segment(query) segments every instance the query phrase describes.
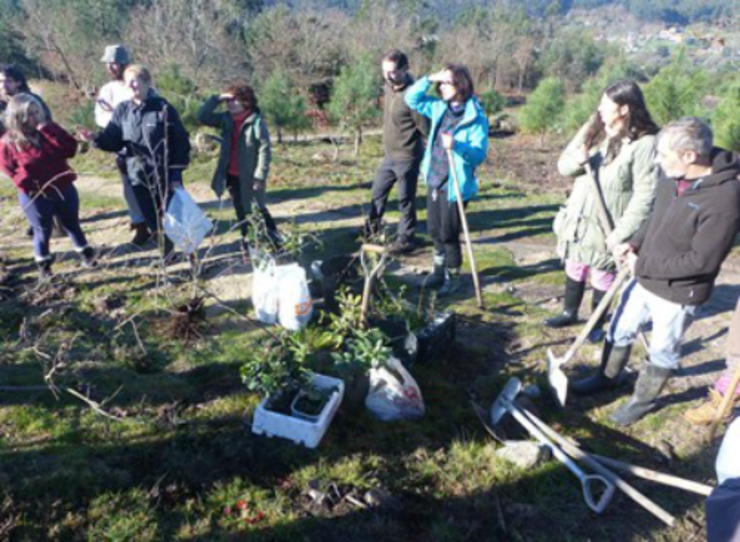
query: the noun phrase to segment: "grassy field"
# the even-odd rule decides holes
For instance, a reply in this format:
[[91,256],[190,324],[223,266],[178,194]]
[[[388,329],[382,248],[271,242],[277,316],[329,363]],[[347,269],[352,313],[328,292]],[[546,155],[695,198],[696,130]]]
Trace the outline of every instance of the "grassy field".
[[[228,226],[234,211],[216,200],[208,188],[214,157],[198,156],[186,176],[186,185],[219,224],[216,248],[207,255],[204,276],[194,281],[183,268],[174,270],[165,281],[156,268],[155,250],[133,252],[120,248],[129,236],[112,160],[93,151],[76,160],[86,232],[105,252],[99,270],[78,270],[67,240],[54,241],[55,251],[64,254],[52,287],[37,288],[25,225],[7,180],[0,181],[0,251],[11,275],[0,291],[0,540],[180,541],[213,540],[432,541],[703,540],[703,502],[698,497],[635,481],[638,486],[678,518],[671,530],[621,495],[601,517],[587,510],[576,479],[554,461],[523,471],[495,456],[497,445],[481,426],[470,405],[471,397],[486,407],[514,374],[544,389],[545,348],[565,348],[573,333],[542,329],[541,319],[556,309],[562,277],[552,246],[551,221],[568,185],[553,177],[554,153],[521,139],[494,142],[490,159],[481,172],[482,195],[469,209],[487,309],[476,308],[471,287],[439,306],[459,313],[458,339],[448,354],[411,369],[422,390],[428,411],[416,422],[382,423],[363,410],[341,409],[319,448],[311,451],[285,441],[252,436],[248,427],[258,399],[240,382],[239,367],[267,332],[253,320],[249,294],[250,267],[239,263],[237,236]],[[346,146],[334,162],[332,146],[319,142],[276,147],[269,192],[270,205],[284,228],[291,222],[324,242],[307,257],[324,257],[358,250],[354,235],[369,197],[369,183],[381,156],[379,138],[369,138],[356,159]],[[704,447],[697,432],[681,423],[678,414],[696,402],[701,391],[650,415],[626,432],[611,427],[606,417],[627,395],[622,390],[557,411],[544,394],[535,404],[546,420],[599,453],[710,482],[716,447]],[[389,284],[411,291],[431,262],[427,235],[425,248],[391,267]],[[178,309],[195,291],[207,300],[204,312],[184,325]],[[587,347],[578,367],[593,363],[596,347]],[[318,492],[328,495],[321,504],[311,499]]]

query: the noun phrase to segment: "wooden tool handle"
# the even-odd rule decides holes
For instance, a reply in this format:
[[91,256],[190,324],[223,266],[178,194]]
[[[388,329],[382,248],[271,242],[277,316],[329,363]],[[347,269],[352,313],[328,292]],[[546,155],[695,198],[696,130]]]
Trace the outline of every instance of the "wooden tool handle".
[[662,508],[608,469],[592,456],[572,444],[526,409],[521,409],[543,432],[556,442],[570,455],[574,458],[584,463],[597,472],[601,474],[611,481],[625,494],[644,508],[669,526],[675,525],[675,518]]
[[740,384],[740,366],[738,366],[733,376],[726,394],[721,403],[709,428],[707,440],[711,442],[714,438],[718,426],[727,414],[737,389]]

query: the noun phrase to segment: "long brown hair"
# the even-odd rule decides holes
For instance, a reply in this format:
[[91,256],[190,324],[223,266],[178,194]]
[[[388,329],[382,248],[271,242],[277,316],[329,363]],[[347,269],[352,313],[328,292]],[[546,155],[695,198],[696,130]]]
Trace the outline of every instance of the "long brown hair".
[[[602,94],[606,96],[619,106],[628,105],[627,118],[622,131],[610,140],[605,159],[608,163],[617,156],[621,149],[622,141],[625,137],[634,141],[646,135],[653,135],[659,132],[659,128],[650,115],[642,92],[638,84],[632,80],[620,80],[606,87]],[[590,149],[602,143],[607,136],[605,126],[598,112],[593,118],[584,140],[586,148]]]

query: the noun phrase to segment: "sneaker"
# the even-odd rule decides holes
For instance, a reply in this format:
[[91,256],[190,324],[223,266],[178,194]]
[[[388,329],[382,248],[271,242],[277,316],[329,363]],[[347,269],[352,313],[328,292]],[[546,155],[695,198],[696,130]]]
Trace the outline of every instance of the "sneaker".
[[84,268],[91,268],[97,266],[97,254],[95,250],[91,247],[87,246],[81,251],[81,255],[82,259],[80,265]]

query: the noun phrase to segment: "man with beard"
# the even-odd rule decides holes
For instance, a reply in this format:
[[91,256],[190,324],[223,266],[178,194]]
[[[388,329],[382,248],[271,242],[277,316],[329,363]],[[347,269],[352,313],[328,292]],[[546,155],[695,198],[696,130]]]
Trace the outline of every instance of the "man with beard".
[[429,121],[409,107],[404,99],[404,92],[414,81],[409,73],[408,57],[400,50],[393,50],[385,55],[382,61],[382,69],[385,82],[383,136],[385,157],[377,172],[372,188],[372,200],[369,216],[365,224],[364,232],[367,236],[380,233],[382,219],[390,192],[394,184],[398,183],[399,209],[401,214],[396,239],[390,246],[391,251],[397,254],[411,252],[415,247],[414,238],[417,222],[415,202],[420,163],[424,153],[425,139],[429,130]]
[[[101,62],[105,63],[111,80],[100,89],[95,106],[95,122],[101,128],[105,128],[111,120],[115,108],[121,103],[132,99],[131,90],[126,87],[123,78],[124,71],[131,62],[130,55],[123,45],[111,45],[106,47]],[[142,212],[135,198],[133,189],[127,175],[125,150],[116,155],[116,162],[122,181],[124,197],[128,208],[130,219],[130,228],[135,231],[135,235],[131,242],[138,246],[143,246],[152,237]]]

